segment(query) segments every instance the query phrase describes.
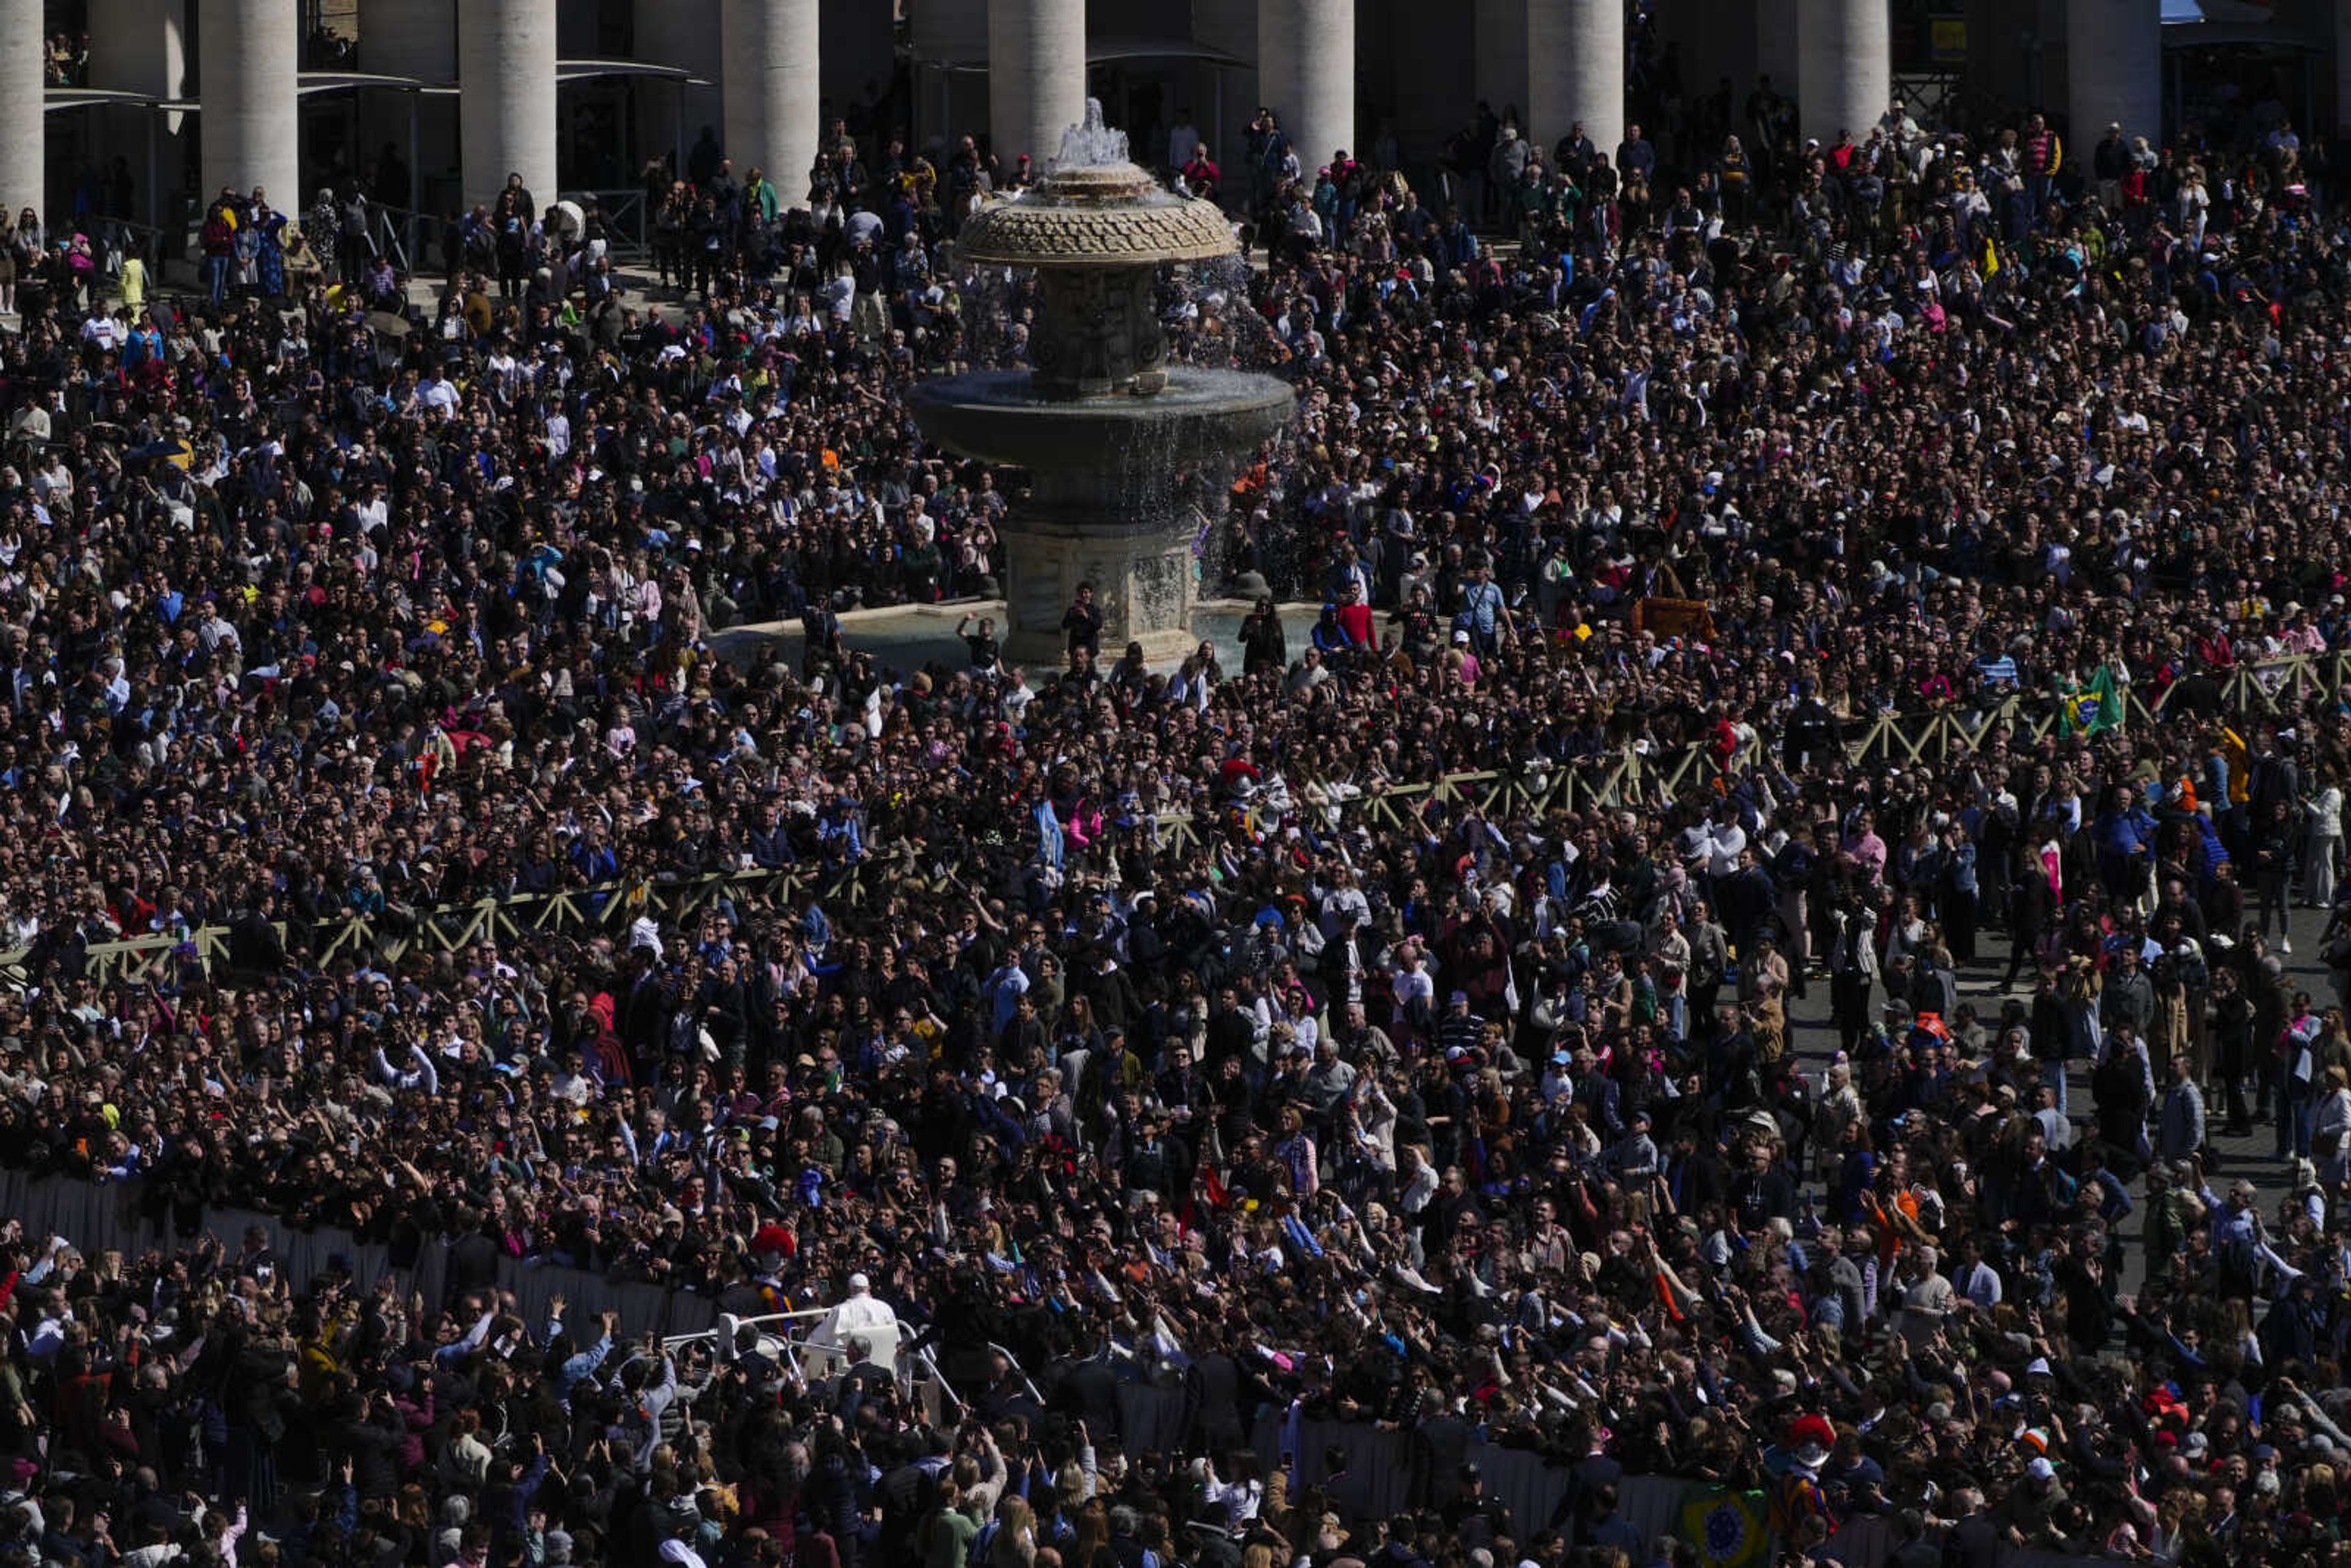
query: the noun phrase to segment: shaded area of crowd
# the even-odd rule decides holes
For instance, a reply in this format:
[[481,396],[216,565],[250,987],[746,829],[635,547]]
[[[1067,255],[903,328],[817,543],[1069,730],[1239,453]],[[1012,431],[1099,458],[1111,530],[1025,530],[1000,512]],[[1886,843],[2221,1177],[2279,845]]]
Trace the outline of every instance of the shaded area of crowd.
[[[1230,178],[1193,145],[1176,177],[1220,185],[1270,263],[1249,282],[1168,293],[1178,336],[1276,363],[1300,388],[1300,424],[1231,489],[1206,566],[1329,606],[1300,647],[1261,607],[1230,671],[1210,651],[1151,669],[1072,613],[1066,668],[1017,670],[977,622],[964,660],[894,670],[841,633],[841,610],[975,591],[1022,484],[925,447],[897,395],[913,377],[1021,346],[1017,289],[972,323],[943,242],[1001,169],[854,146],[809,210],[690,168],[661,303],[622,294],[592,216],[575,232],[519,190],[486,213],[438,307],[410,312],[308,220],[225,193],[201,298],[89,308],[73,286],[39,290],[0,357],[12,459],[0,473],[0,908],[31,984],[0,998],[0,1158],[121,1188],[156,1245],[139,1257],[8,1236],[0,1562],[1105,1563],[1720,1561],[1719,1542],[1645,1540],[1615,1510],[1621,1477],[1668,1473],[1761,1490],[1791,1561],[1855,1516],[1886,1515],[1902,1561],[1991,1564],[2003,1546],[2287,1564],[2330,1554],[2339,1525],[2351,940],[2291,953],[2290,909],[2335,903],[2346,727],[2331,683],[2280,673],[2343,645],[2343,223],[2286,126],[2256,124],[2124,165],[2105,141],[2068,155],[2041,123],[1930,138],[1899,108],[1824,149],[1677,116],[1676,147],[1493,149],[1426,192],[1385,167],[1301,152],[1261,114]],[[859,1274],[932,1351],[969,1409],[935,1430],[887,1375],[806,1379],[758,1343],[669,1352],[588,1303],[526,1322],[496,1281],[532,1260],[710,1294],[737,1314],[833,1302]],[[435,906],[489,895],[620,891],[752,870],[705,912],[322,959],[319,933],[358,913],[397,933]],[[241,1206],[413,1252],[457,1238],[447,1301],[373,1279],[287,1279],[263,1241],[207,1238],[206,1211]],[[1412,1433],[1411,1511],[1367,1519],[1347,1453],[1262,1466],[1251,1430],[1296,1413]],[[1467,769],[1550,776],[1699,748],[1680,789],[1489,810],[1477,790],[1379,795]],[[1571,1479],[1557,1518],[1515,1521],[1462,1463],[1473,1437],[1539,1452]],[[227,926],[228,956],[101,979],[92,946]],[[1970,738],[1941,767],[1844,752],[1882,716],[1936,714]],[[1136,1378],[1187,1391],[1174,1451],[1124,1442],[1116,1391]],[[738,668],[710,652],[722,625],[800,618],[805,657]],[[2215,1166],[2210,1133],[2274,1129],[2268,1188]],[[887,856],[893,873],[855,903],[823,891]],[[1827,1029],[1790,1019],[1822,987]]]

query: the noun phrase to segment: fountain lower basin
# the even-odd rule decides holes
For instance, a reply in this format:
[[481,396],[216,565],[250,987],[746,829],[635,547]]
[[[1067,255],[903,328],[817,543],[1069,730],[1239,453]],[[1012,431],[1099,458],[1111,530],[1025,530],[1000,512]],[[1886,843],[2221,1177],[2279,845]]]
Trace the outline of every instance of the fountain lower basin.
[[1290,422],[1296,403],[1293,388],[1276,378],[1246,372],[1175,366],[1166,371],[1166,386],[1152,395],[1058,399],[1035,395],[1028,371],[977,371],[921,382],[910,393],[915,418],[929,437],[948,448],[990,463],[1024,467],[1040,476],[1073,469],[1098,481],[1113,471],[1131,469],[1134,479],[1165,482],[1171,470],[1228,463],[1247,454]]

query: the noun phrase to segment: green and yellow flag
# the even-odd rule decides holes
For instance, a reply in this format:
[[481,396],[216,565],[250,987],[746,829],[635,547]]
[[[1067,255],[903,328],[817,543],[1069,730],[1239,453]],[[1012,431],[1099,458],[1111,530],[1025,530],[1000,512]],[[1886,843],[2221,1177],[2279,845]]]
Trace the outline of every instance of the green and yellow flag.
[[1685,1492],[1678,1516],[1677,1535],[1691,1544],[1704,1568],[1760,1568],[1770,1560],[1770,1543],[1764,1494],[1761,1491],[1736,1491],[1719,1486],[1694,1483]]
[[2085,736],[2095,736],[2107,730],[2120,728],[2124,721],[2124,705],[2110,666],[2102,663],[2089,685],[2067,699],[2066,709],[2074,728]]

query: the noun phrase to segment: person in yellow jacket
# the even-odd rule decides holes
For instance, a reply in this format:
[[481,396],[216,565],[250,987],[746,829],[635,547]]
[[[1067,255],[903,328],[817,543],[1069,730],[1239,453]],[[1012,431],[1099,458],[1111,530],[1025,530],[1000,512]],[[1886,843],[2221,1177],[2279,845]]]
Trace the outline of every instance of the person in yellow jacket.
[[2244,739],[2231,727],[2223,726],[2212,751],[2225,771],[2227,800],[2231,806],[2243,806],[2250,802],[2251,750]]

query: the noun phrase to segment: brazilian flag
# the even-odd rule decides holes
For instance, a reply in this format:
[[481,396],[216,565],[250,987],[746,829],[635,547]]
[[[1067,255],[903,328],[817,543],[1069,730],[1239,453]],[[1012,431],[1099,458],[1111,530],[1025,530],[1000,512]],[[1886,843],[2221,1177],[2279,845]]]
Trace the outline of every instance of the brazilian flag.
[[2095,736],[2106,730],[2122,727],[2124,720],[2123,700],[2110,666],[2102,663],[2089,685],[2073,695],[2067,704],[2068,714],[2074,727],[2085,736]]
[[1677,1536],[1692,1544],[1700,1563],[1709,1568],[1759,1568],[1770,1559],[1770,1538],[1766,1524],[1766,1503],[1762,1491],[1736,1491],[1719,1486],[1694,1483],[1685,1492],[1678,1516]]

